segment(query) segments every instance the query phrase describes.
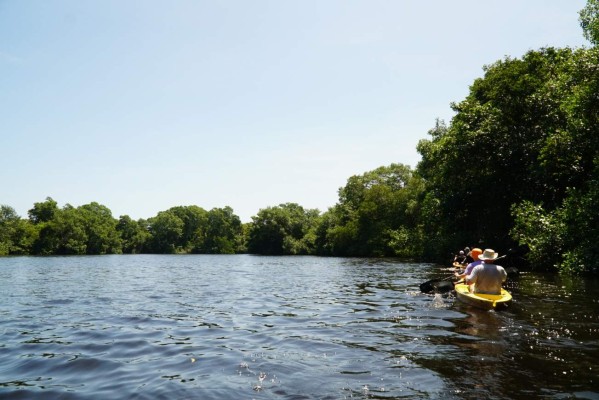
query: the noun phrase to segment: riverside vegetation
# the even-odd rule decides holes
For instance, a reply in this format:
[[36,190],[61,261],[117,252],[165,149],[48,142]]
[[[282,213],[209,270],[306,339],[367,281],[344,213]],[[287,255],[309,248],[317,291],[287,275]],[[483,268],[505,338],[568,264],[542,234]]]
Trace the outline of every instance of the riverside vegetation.
[[588,48],[544,48],[530,51],[520,58],[507,57],[484,67],[484,77],[474,80],[467,98],[450,106],[456,113],[448,125],[439,119],[417,147],[421,160],[415,169],[401,164],[393,164],[351,177],[339,191],[339,202],[324,212],[290,203],[260,209],[250,223],[242,223],[230,207],[207,210],[194,205],[173,207],[148,219],[132,220],[127,214],[116,219],[108,208],[95,202],[77,207],[68,204],[61,208],[52,197],[34,204],[27,218],[20,217],[11,206],[3,205],[0,210],[0,255],[47,255],[137,253],[243,253],[287,255],[305,254],[339,256],[402,257],[425,261],[446,261],[452,251],[467,244],[488,244],[498,250],[518,249],[528,263],[536,268],[571,273],[599,273],[599,96],[599,0],[589,0],[579,15],[584,36],[592,45]]

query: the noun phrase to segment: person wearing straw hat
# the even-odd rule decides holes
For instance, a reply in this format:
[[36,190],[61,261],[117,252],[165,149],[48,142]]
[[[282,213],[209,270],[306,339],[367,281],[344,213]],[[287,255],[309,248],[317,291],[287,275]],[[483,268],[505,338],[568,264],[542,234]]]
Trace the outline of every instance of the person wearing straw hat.
[[470,273],[465,279],[467,284],[474,284],[474,293],[493,294],[501,294],[501,285],[507,278],[507,274],[504,268],[498,265],[493,265],[494,261],[498,258],[499,254],[492,249],[485,249],[485,251],[477,257],[483,262],[479,265],[474,267]]

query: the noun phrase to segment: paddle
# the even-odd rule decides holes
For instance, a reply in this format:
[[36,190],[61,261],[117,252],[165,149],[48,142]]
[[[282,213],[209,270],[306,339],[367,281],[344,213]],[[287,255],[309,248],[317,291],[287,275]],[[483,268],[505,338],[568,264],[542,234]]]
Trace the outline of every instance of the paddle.
[[453,284],[447,280],[455,278],[453,274],[445,277],[433,279],[420,284],[420,288],[421,292],[426,293],[438,292],[443,293],[453,290]]

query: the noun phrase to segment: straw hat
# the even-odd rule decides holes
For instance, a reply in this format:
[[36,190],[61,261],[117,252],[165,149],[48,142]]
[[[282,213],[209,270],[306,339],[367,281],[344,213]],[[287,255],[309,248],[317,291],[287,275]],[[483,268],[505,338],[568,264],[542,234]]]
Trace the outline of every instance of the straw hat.
[[494,260],[498,258],[499,254],[493,250],[491,249],[485,249],[483,253],[478,256],[479,259],[484,261],[489,260]]

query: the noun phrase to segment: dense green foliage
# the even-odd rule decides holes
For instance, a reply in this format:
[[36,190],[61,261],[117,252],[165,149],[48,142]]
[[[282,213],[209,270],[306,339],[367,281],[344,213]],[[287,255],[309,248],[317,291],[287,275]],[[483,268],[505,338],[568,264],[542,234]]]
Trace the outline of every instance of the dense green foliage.
[[62,255],[75,254],[112,254],[121,252],[121,239],[116,229],[117,221],[113,218],[110,209],[95,202],[75,208],[69,205],[59,209],[56,202],[50,197],[43,203],[36,203],[33,209],[29,211],[30,222],[36,229],[37,234],[34,238],[31,251],[33,254],[46,255],[58,254]]
[[59,209],[57,202],[48,197],[44,202],[36,203],[28,213],[30,219],[21,219],[10,206],[0,206],[0,255],[19,255],[23,254],[42,255],[127,254],[150,253],[189,253],[226,254],[244,252],[245,248],[243,227],[239,218],[230,207],[216,208],[208,211],[196,206],[179,206],[160,212],[153,219],[133,221],[128,215],[115,219],[108,208],[95,202],[75,208],[68,204]]
[[[135,221],[125,215],[116,220],[105,206],[93,203],[74,208],[68,204],[61,209],[51,197],[34,205],[26,219],[20,218],[10,206],[0,206],[0,255],[24,254],[197,253],[252,253],[273,255],[392,256],[446,262],[451,251],[466,246],[491,247],[504,253],[511,248],[522,249],[533,267],[559,270],[568,273],[599,272],[599,118],[599,47],[574,49],[546,48],[527,52],[521,59],[508,57],[484,68],[484,76],[474,81],[466,98],[451,107],[456,113],[448,125],[439,120],[417,147],[422,158],[415,171],[403,164],[390,164],[349,178],[345,186],[339,189],[339,202],[323,213],[292,203],[261,209],[249,224],[242,224],[230,207],[205,210],[197,206],[176,206],[146,220]],[[584,35],[595,46],[599,44],[599,0],[589,0],[579,16]]]
[[350,177],[346,185],[339,190],[339,203],[326,212],[321,225],[317,232],[318,253],[323,254],[349,256],[413,256],[419,254],[418,225],[418,217],[420,206],[418,199],[424,186],[420,178],[414,175],[410,167],[400,164],[393,164],[386,167],[381,167],[362,175]]
[[[580,271],[595,268],[589,259],[583,261],[579,256],[596,254],[597,249],[580,248],[580,218],[595,202],[593,187],[597,174],[598,151],[599,69],[597,49],[549,49],[528,52],[522,59],[505,59],[487,67],[485,77],[475,81],[467,99],[453,106],[456,114],[448,128],[435,132],[431,140],[422,141],[417,148],[423,156],[417,170],[427,182],[428,190],[439,200],[441,216],[438,228],[448,247],[464,243],[490,243],[501,248],[512,247],[514,239],[531,250],[530,260],[539,265],[554,266]],[[587,238],[592,230],[583,233]],[[592,220],[596,213],[587,215]],[[570,262],[579,263],[575,268]]]
[[0,255],[18,254],[28,254],[32,245],[32,241],[35,236],[35,230],[32,225],[21,219],[12,207],[2,205],[4,206],[0,206]]
[[599,45],[599,0],[587,0],[587,5],[579,12],[581,26],[583,30],[584,36],[587,40],[595,45]]
[[313,253],[315,236],[314,232],[319,216],[319,210],[306,210],[296,203],[289,203],[260,210],[257,215],[253,217],[253,221],[249,228],[248,239],[248,252],[270,255],[297,255]]

